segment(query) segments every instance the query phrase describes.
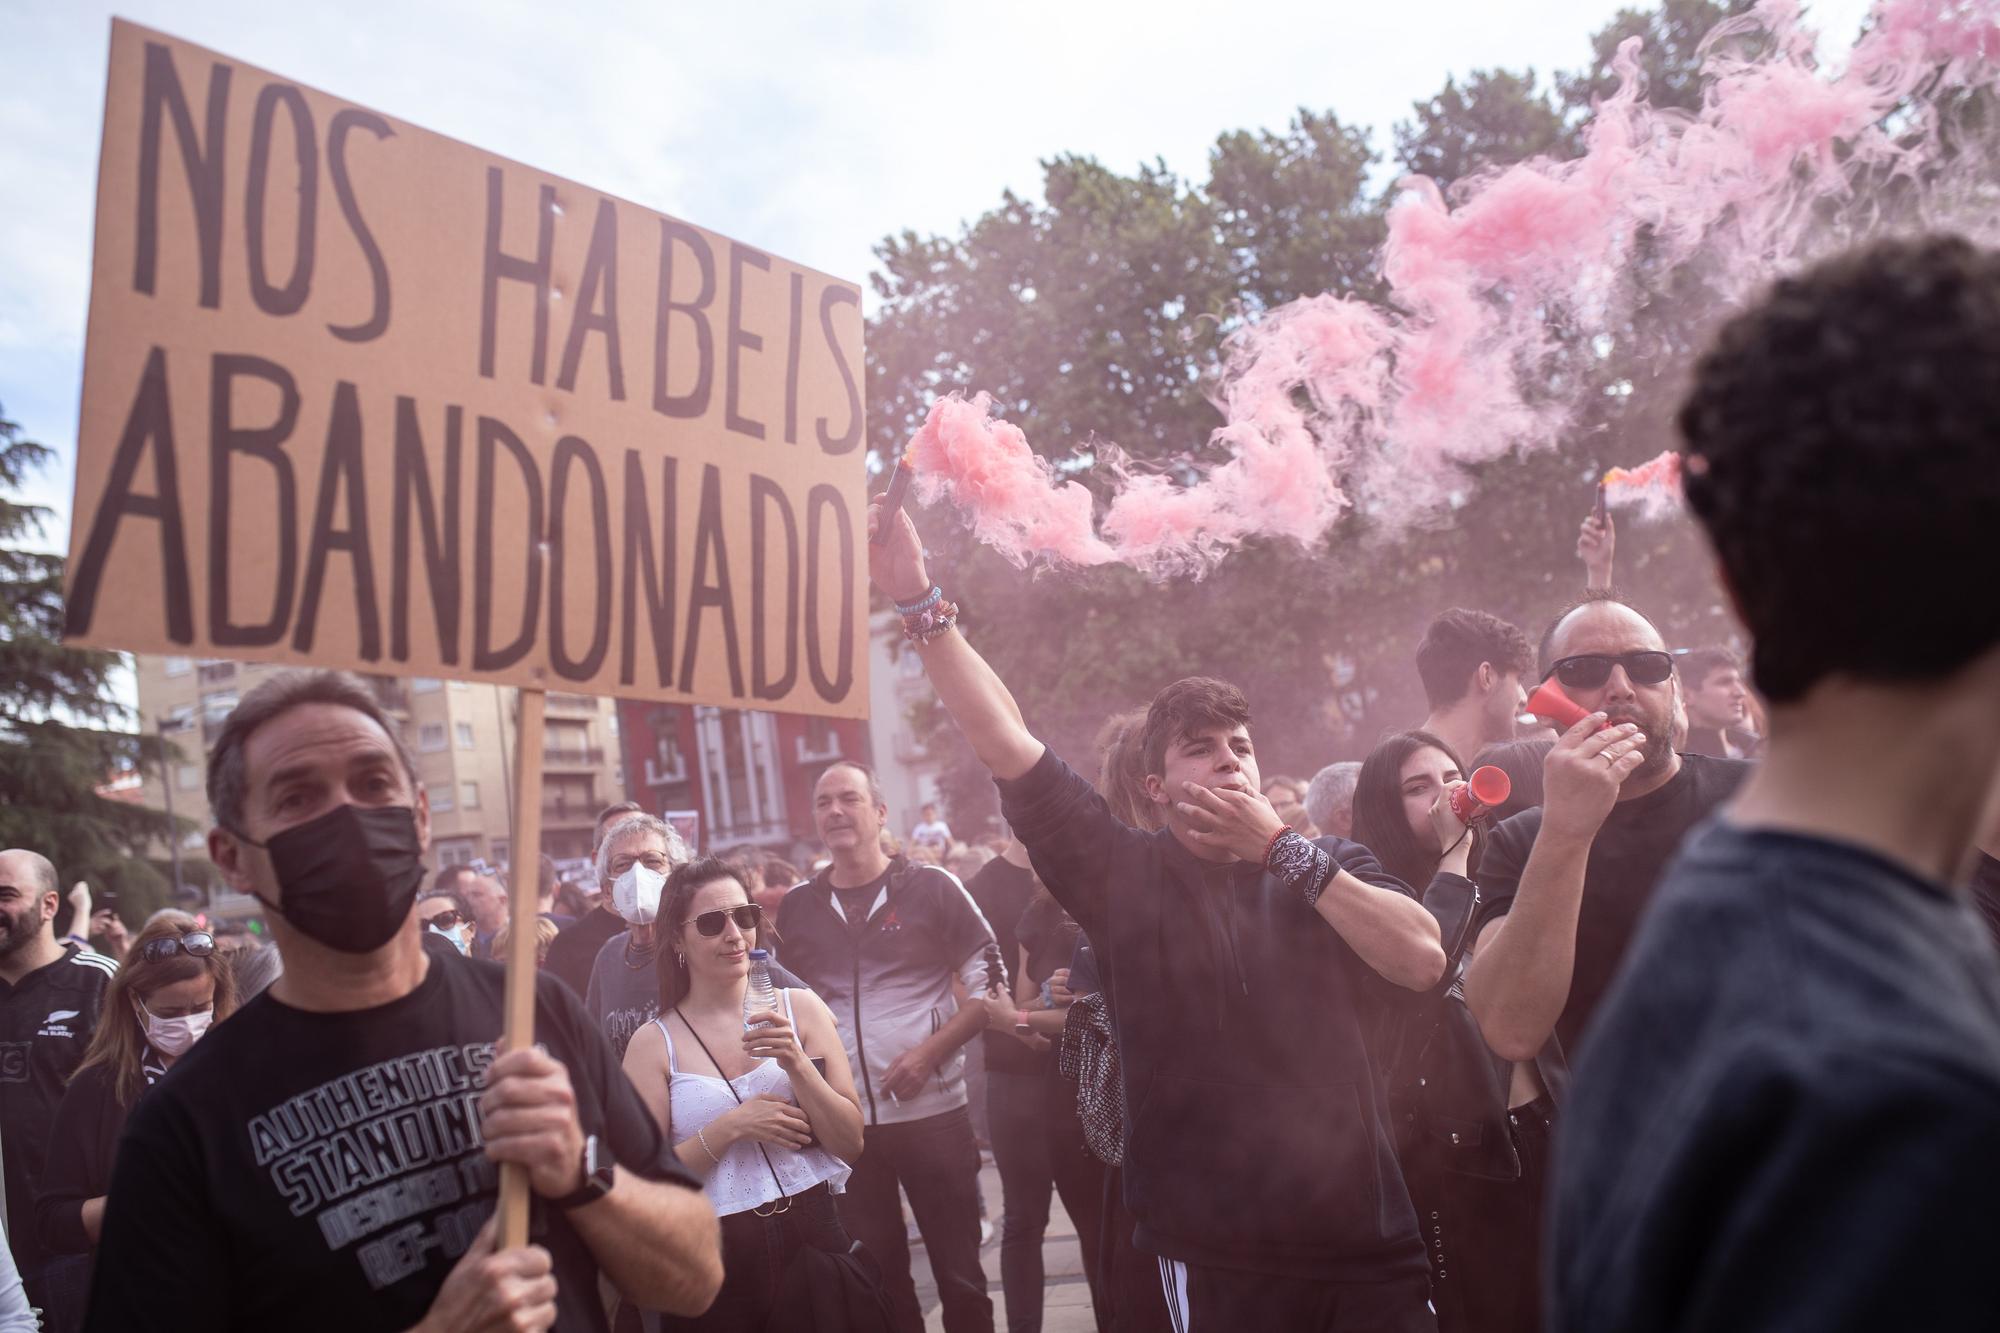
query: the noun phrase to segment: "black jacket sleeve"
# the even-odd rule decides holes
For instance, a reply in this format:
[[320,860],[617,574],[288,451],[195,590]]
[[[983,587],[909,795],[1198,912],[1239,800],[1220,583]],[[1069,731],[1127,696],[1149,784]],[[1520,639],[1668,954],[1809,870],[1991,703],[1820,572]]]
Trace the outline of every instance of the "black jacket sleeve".
[[55,1255],[88,1253],[93,1246],[81,1220],[84,1202],[107,1194],[118,1133],[124,1117],[114,1098],[114,1081],[108,1068],[99,1065],[77,1074],[63,1097],[51,1128],[46,1161],[36,1199],[36,1226],[44,1246]]
[[1093,786],[1048,749],[1029,772],[1016,780],[995,780],[1001,794],[1003,815],[1027,849],[1034,869],[1054,897],[1092,937],[1105,937],[1109,875],[1121,849],[1146,836],[1120,822]]

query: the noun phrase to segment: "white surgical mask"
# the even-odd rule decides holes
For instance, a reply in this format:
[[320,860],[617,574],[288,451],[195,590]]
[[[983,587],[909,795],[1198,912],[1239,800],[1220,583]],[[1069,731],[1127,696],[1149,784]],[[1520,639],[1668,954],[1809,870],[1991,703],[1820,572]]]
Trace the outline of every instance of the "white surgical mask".
[[165,1018],[152,1015],[143,1002],[138,1001],[148,1042],[163,1055],[176,1058],[183,1054],[208,1030],[213,1018],[212,1008],[184,1016]]
[[652,923],[657,916],[666,876],[639,861],[613,882],[612,893],[614,909],[621,918],[633,925]]
[[469,955],[469,930],[463,927],[448,930],[432,925],[428,928],[449,940],[462,955]]

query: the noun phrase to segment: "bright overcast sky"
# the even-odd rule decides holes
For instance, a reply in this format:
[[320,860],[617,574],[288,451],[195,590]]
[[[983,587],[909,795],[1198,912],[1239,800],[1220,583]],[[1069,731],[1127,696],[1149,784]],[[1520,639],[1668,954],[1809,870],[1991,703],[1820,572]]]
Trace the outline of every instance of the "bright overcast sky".
[[[889,232],[950,233],[995,203],[1003,189],[1039,194],[1039,159],[1074,151],[1123,170],[1159,156],[1184,177],[1204,178],[1208,146],[1225,129],[1283,127],[1297,107],[1330,108],[1389,148],[1391,125],[1451,76],[1482,68],[1577,69],[1588,57],[1588,36],[1622,6],[1614,0],[1403,0],[1387,5],[1321,0],[1236,0],[1223,4],[1017,0],[1003,5],[870,0],[694,6],[667,0],[552,5],[511,0],[343,0],[343,4],[291,5],[262,0],[128,0],[115,12],[360,104],[859,282],[872,270],[871,245]],[[30,492],[66,516],[82,360],[95,184],[111,7],[89,0],[0,0],[0,46],[8,56],[0,108],[0,407],[65,459]],[[1841,47],[1857,27],[1864,0],[1822,0],[1812,7]]]

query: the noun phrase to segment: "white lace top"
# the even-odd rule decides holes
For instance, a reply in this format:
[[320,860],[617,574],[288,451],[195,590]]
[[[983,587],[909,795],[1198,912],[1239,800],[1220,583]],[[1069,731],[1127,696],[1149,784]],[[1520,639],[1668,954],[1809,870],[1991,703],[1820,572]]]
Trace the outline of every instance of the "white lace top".
[[[730,1145],[710,1172],[703,1190],[718,1214],[725,1216],[778,1200],[780,1194],[797,1195],[825,1181],[835,1193],[842,1192],[852,1169],[819,1145],[797,1150],[747,1139]],[[767,1058],[728,1084],[718,1075],[687,1073],[678,1069],[674,1043],[664,1014],[654,1020],[667,1044],[672,1137],[681,1142],[738,1105],[737,1096],[745,1101],[766,1093],[793,1100],[790,1078],[774,1059]],[[782,993],[788,1021],[792,1019],[791,990]]]

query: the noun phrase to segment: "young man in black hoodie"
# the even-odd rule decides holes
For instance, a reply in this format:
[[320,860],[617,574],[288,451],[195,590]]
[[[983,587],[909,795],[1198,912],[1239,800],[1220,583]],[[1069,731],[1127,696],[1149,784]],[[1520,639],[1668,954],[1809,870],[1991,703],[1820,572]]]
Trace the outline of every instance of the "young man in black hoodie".
[[[956,610],[930,581],[913,524],[897,511],[883,541],[870,547],[873,582],[896,602],[940,700],[1001,788],[1003,811],[1047,887],[1091,937],[1115,1011],[1126,1098],[1124,1188],[1140,1247],[1159,1256],[1167,1302],[1178,1330],[1339,1330],[1343,1333],[1410,1333],[1434,1329],[1424,1246],[1393,1149],[1377,1039],[1407,993],[1435,985],[1445,966],[1435,919],[1361,847],[1333,838],[1311,843],[1287,829],[1263,797],[1243,696],[1225,682],[1196,678],[1170,685],[1152,704],[1146,725],[1147,788],[1167,827],[1150,835],[1121,824],[1093,788],[1032,736],[1006,686],[955,629]],[[879,501],[871,513],[871,533],[884,519]]]
[[1582,1046],[1555,1153],[1549,1329],[1597,1330],[1955,1330],[1993,1327],[1992,1257],[2000,1245],[1993,1190],[2000,1163],[2000,961],[1962,886],[2000,795],[2000,603],[1991,581],[1993,533],[2000,529],[2000,256],[1952,238],[1879,243],[1784,281],[1727,326],[1698,367],[1682,416],[1687,501],[1709,535],[1725,585],[1754,640],[1753,677],[1771,705],[1768,751],[1731,800],[1681,847]]

